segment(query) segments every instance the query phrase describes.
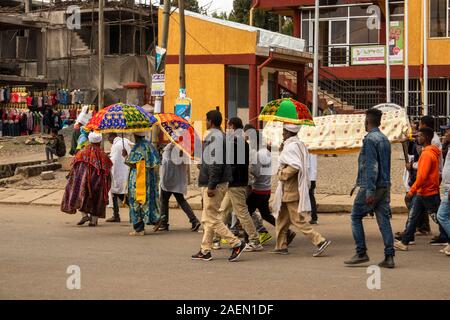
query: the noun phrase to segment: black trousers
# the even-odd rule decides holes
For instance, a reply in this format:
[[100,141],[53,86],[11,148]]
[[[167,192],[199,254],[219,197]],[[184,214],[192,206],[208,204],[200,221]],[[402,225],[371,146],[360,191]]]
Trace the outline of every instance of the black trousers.
[[124,199],[125,194],[112,194],[113,206],[113,212],[114,216],[119,215],[119,198],[122,202]]
[[311,205],[311,219],[315,221],[319,220],[318,219],[317,212],[317,205],[315,197],[316,181],[311,181],[311,185],[309,190],[309,194]]
[[184,211],[190,222],[192,224],[196,223],[198,220],[194,213],[192,209],[184,197],[184,195],[180,193],[170,192],[161,189],[161,218],[164,224],[168,224],[169,218],[169,202],[170,198],[173,194],[182,210]]
[[270,194],[266,195],[262,195],[251,192],[247,198],[247,204],[250,215],[253,215],[256,210],[257,209],[258,209],[260,213],[262,218],[273,226],[275,226],[275,219],[273,215],[272,215],[270,211],[269,204]]

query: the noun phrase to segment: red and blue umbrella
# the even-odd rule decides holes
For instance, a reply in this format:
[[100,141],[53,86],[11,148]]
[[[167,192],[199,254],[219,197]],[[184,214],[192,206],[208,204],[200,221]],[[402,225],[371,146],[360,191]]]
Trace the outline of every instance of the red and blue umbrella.
[[201,150],[201,139],[199,138],[194,129],[188,121],[184,119],[177,115],[170,113],[164,113],[160,114],[156,114],[155,116],[162,131],[169,139],[173,143],[192,159],[196,159],[195,154],[196,147],[200,149],[197,150]]

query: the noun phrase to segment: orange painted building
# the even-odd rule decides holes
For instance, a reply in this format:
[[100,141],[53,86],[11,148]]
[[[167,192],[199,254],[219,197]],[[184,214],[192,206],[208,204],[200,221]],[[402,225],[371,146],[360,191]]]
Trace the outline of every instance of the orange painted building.
[[[232,22],[216,19],[190,12],[186,12],[186,86],[187,96],[192,99],[192,121],[204,120],[206,112],[218,107],[226,118],[237,116],[241,117],[245,123],[257,124],[257,117],[261,109],[268,101],[278,97],[278,71],[283,70],[298,71],[300,75],[304,73],[305,64],[312,62],[312,55],[306,52],[304,40]],[[164,111],[173,112],[174,103],[179,93],[179,46],[180,40],[178,11],[171,13],[166,61],[166,94],[164,98]],[[306,84],[300,76],[298,95],[301,100],[306,100]],[[159,10],[159,23],[162,23],[162,10]]]

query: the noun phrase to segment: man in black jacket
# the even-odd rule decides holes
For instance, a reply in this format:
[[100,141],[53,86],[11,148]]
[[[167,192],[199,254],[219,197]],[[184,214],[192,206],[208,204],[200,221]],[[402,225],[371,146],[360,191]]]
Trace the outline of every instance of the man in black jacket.
[[260,251],[264,249],[260,243],[259,236],[248,209],[247,202],[247,190],[249,178],[249,162],[250,152],[248,143],[244,140],[243,124],[240,118],[235,117],[229,119],[227,127],[229,131],[227,138],[232,149],[228,149],[227,156],[228,163],[231,163],[232,175],[232,181],[229,185],[228,194],[234,212],[248,236],[249,242],[246,251]]
[[202,223],[204,232],[200,251],[196,254],[191,259],[208,261],[212,259],[211,253],[213,241],[214,233],[216,233],[223,239],[225,239],[232,248],[232,253],[228,260],[232,262],[237,260],[246,247],[245,242],[234,236],[230,230],[226,227],[221,218],[219,212],[220,205],[228,189],[228,184],[231,180],[231,167],[226,162],[226,137],[221,129],[222,119],[222,114],[217,110],[213,110],[206,113],[208,133],[203,144],[202,162],[200,166],[199,181],[199,185],[202,189],[203,202]]

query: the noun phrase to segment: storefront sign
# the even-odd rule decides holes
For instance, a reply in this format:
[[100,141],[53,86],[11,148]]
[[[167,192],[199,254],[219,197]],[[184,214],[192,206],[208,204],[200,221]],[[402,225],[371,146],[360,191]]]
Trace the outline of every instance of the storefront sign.
[[161,97],[165,95],[165,74],[154,74],[153,73],[152,78],[151,95],[155,97]]
[[352,65],[364,65],[385,64],[385,46],[379,45],[373,46],[362,46],[352,47],[351,57]]

